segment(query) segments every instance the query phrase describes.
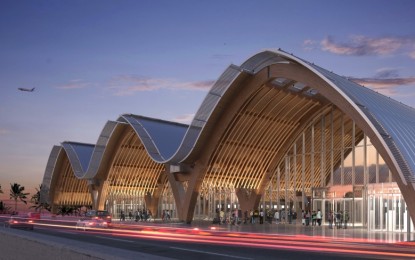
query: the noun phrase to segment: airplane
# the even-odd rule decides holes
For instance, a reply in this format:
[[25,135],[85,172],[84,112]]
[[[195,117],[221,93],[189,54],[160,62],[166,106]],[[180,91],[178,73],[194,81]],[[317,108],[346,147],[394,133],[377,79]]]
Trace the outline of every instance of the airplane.
[[18,90],[23,91],[29,92],[33,92],[35,89],[36,88],[27,89],[29,88],[18,88]]

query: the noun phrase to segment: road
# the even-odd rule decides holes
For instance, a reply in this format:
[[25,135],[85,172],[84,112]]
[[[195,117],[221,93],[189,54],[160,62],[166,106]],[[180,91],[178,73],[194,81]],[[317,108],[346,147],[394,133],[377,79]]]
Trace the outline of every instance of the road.
[[363,241],[355,239],[335,239],[317,236],[312,237],[297,235],[272,235],[253,233],[241,233],[208,229],[175,228],[156,225],[117,225],[110,229],[93,229],[85,231],[76,230],[73,224],[67,223],[62,224],[53,222],[44,222],[36,225],[33,232],[74,240],[81,242],[97,244],[113,248],[128,250],[177,259],[292,259],[310,260],[319,259],[415,259],[415,252],[414,245],[410,243],[388,244]]

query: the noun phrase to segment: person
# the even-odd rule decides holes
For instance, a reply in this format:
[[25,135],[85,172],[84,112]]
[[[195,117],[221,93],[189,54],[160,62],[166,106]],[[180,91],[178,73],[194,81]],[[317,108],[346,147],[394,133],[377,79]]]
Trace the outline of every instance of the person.
[[129,211],[129,219],[132,220],[133,215],[131,211]]
[[235,209],[233,214],[234,216],[234,220],[233,218],[234,224],[234,225],[238,225],[239,219],[239,210],[237,209]]
[[305,225],[306,223],[306,213],[303,209],[301,214],[302,220],[302,225]]
[[225,222],[226,224],[230,224],[231,222],[230,223],[231,213],[229,209],[225,212]]
[[272,211],[270,210],[267,211],[267,217],[266,215],[268,223],[271,224],[272,224],[273,216]]
[[139,220],[140,216],[140,211],[139,213],[138,208],[135,212],[135,222],[137,222]]
[[341,211],[338,211],[336,214],[336,227],[337,229],[341,228],[341,220],[342,216],[341,215]]
[[167,221],[171,221],[171,215],[170,210],[166,210],[166,219]]
[[329,227],[329,229],[333,229],[333,216],[334,218],[333,213],[331,210],[328,215]]
[[152,213],[150,209],[148,209],[147,212],[147,218],[149,222],[151,221],[155,221],[154,220],[152,217]]
[[306,215],[306,226],[309,226],[310,222],[310,219],[311,215],[310,210],[307,210]]
[[244,213],[244,224],[247,224],[248,220],[248,210],[245,210]]
[[259,214],[260,224],[263,224],[264,220],[264,211],[262,210],[260,210]]
[[121,211],[120,221],[125,221],[125,216],[124,211]]
[[316,219],[317,221],[316,217],[317,213],[316,215],[316,211],[312,211],[312,216],[311,214],[312,220],[312,226],[316,226]]
[[254,223],[257,222],[257,221],[259,217],[259,212],[256,208],[256,210],[254,210]]
[[220,213],[220,224],[224,224],[225,222],[225,217],[224,219],[225,215],[224,212],[221,208]]
[[278,224],[279,224],[280,220],[280,214],[278,210],[276,210],[274,215],[275,223]]
[[344,229],[347,229],[347,224],[349,220],[349,215],[347,210],[346,212],[345,210],[343,219],[344,223]]
[[161,218],[164,223],[166,219],[165,211],[164,209],[162,212],[162,214]]
[[254,212],[252,209],[250,212],[251,224],[254,224],[255,223]]
[[286,215],[286,211],[284,210],[281,211],[281,215],[282,223],[284,223],[285,225],[286,221],[285,223]]
[[322,218],[322,214],[320,209],[318,209],[316,216],[316,218],[318,226],[321,226]]

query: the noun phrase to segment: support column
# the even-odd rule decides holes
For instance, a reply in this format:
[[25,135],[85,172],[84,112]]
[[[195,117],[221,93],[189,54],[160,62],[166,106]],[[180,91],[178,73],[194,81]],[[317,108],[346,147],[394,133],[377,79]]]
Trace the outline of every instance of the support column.
[[204,163],[196,163],[192,166],[186,165],[166,165],[167,177],[171,187],[176,204],[179,220],[190,224],[193,219],[195,207],[200,190],[201,185],[203,181],[204,176],[206,172],[206,167]]
[[161,174],[157,183],[157,186],[153,193],[147,192],[144,198],[146,205],[147,209],[149,209],[154,217],[158,215],[158,207],[161,194],[162,193],[167,176],[166,176],[165,172],[161,173]]
[[88,180],[88,188],[91,195],[92,201],[92,208],[96,210],[104,210],[105,204],[105,200],[107,196],[109,186],[109,182],[107,181],[100,180],[96,179],[92,179]]
[[235,189],[235,193],[238,198],[239,204],[240,204],[240,208],[242,212],[253,210],[258,208],[261,197],[261,194],[258,194],[256,190],[240,188],[239,189]]

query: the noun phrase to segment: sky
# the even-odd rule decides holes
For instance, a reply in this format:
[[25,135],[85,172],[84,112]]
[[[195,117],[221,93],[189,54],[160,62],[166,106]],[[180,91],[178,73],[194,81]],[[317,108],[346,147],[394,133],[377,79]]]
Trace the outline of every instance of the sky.
[[[124,113],[129,113],[178,122],[189,123],[198,109],[209,89],[230,64],[239,65],[253,55],[263,50],[279,48],[380,92],[415,108],[415,1],[409,0],[319,0],[312,1],[218,0],[202,1],[160,0],[145,1],[73,0],[31,1],[0,0],[0,182],[4,198],[8,198],[11,183],[19,183],[33,194],[41,182],[52,147],[64,141],[74,141],[95,144],[102,129],[108,120],[115,120]],[[22,92],[17,88],[34,88],[35,92]]]

